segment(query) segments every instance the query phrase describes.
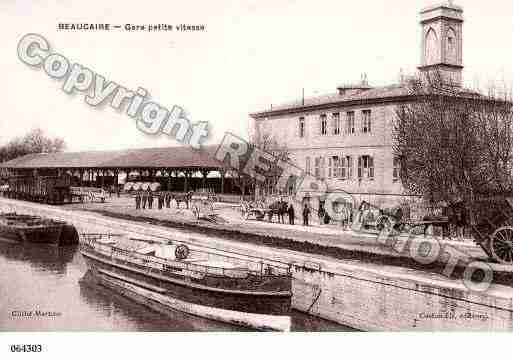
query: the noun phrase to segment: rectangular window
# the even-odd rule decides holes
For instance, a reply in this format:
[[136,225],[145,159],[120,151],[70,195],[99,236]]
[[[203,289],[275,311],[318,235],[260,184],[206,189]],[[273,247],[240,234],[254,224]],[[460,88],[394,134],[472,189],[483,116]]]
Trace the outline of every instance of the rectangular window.
[[365,133],[370,133],[371,131],[371,110],[365,110],[363,111],[362,112],[362,132]]
[[393,181],[398,181],[400,178],[400,160],[398,157],[394,157],[393,162]]
[[362,156],[358,156],[358,179],[368,178],[369,179],[373,179],[374,177],[374,166],[373,157],[366,155]]
[[350,111],[346,113],[347,119],[347,125],[346,130],[348,135],[349,134],[350,135],[355,133],[355,116],[354,111]]
[[340,170],[339,163],[339,157],[337,156],[332,156],[332,167],[333,165],[332,176],[334,178],[339,178],[339,168]]
[[305,136],[305,121],[304,117],[300,117],[299,120],[299,137],[302,138]]
[[328,173],[327,177],[330,178],[332,178],[333,162],[333,161],[332,157],[328,157]]
[[322,135],[324,136],[327,135],[328,131],[327,117],[325,114],[321,114],[320,116],[321,134]]
[[334,113],[332,114],[333,130],[333,135],[340,135],[341,131],[340,114],[341,113]]
[[320,178],[322,179],[326,178],[326,158],[322,157],[321,158],[321,173]]
[[342,156],[341,156],[339,160],[339,170],[338,175],[339,173],[339,178],[344,179],[346,179],[346,158]]
[[315,163],[314,176],[317,178],[315,179],[320,179],[320,162],[321,158],[320,157],[316,157],[315,159]]
[[310,157],[306,157],[306,161],[305,170],[307,174],[311,174],[311,162]]
[[351,156],[346,156],[345,160],[346,168],[346,177],[347,179],[351,179],[353,176],[353,160]]

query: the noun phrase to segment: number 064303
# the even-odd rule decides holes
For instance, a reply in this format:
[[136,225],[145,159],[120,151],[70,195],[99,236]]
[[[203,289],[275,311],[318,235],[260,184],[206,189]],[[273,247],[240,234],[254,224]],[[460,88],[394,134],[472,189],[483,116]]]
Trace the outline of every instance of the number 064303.
[[38,344],[24,345],[15,344],[17,345],[11,345],[10,347],[10,351],[13,352],[41,352],[42,350],[42,345]]

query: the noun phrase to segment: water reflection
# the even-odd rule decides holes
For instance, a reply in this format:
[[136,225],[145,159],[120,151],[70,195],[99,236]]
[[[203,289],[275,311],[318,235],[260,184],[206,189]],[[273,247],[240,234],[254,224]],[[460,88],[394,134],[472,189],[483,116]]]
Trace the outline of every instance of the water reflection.
[[[235,331],[244,330],[238,327],[156,307],[151,309],[98,284],[88,274],[87,267],[76,247],[55,247],[31,244],[9,243],[0,240],[0,331]],[[337,330],[348,330],[348,328],[299,313],[293,313],[292,329],[302,331]],[[56,315],[36,315],[37,310],[41,313],[52,313]]]
[[47,272],[59,275],[64,275],[68,264],[72,261],[74,256],[78,255],[76,246],[68,247],[58,247],[41,244],[30,244],[26,245],[10,242],[0,241],[0,255],[8,261],[17,262],[24,262],[35,270],[42,272]]
[[223,323],[216,322],[175,311],[170,311],[163,308],[156,307],[152,310],[130,299],[118,294],[114,291],[97,284],[90,272],[87,272],[79,282],[81,295],[87,303],[94,306],[103,311],[107,317],[115,318],[117,316],[129,316],[138,319],[138,330],[145,331],[218,331],[236,330],[240,332],[240,328]]

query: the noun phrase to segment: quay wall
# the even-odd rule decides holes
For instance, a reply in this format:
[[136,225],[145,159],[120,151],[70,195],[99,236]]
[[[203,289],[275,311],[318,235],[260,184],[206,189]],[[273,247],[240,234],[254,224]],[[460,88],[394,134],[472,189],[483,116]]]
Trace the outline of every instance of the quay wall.
[[293,276],[293,307],[300,311],[358,329],[367,331],[444,330],[464,330],[513,331],[513,288],[495,284],[485,293],[471,292],[458,280],[447,279],[437,275],[408,269],[354,261],[345,261],[287,250],[244,243],[243,237],[240,241],[231,241],[167,228],[104,217],[97,214],[8,199],[0,198],[0,212],[15,211],[19,213],[34,214],[64,220],[74,225],[78,232],[97,232],[126,233],[138,238],[152,239],[158,241],[172,240],[187,243],[192,249],[207,252],[208,257],[229,256],[230,261],[239,262],[248,258],[256,265],[261,262],[277,265],[290,266]]

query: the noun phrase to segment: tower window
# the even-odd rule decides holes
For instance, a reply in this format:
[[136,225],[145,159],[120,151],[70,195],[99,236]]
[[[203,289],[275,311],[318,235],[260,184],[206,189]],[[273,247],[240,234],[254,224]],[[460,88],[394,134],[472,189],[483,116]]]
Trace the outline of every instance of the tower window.
[[450,28],[447,32],[447,38],[446,51],[447,61],[452,63],[456,63],[457,62],[457,58],[456,53],[457,55],[456,46],[456,33],[453,28]]
[[426,65],[436,64],[440,61],[439,56],[439,50],[438,37],[435,30],[431,27],[427,32],[425,40],[425,59]]

